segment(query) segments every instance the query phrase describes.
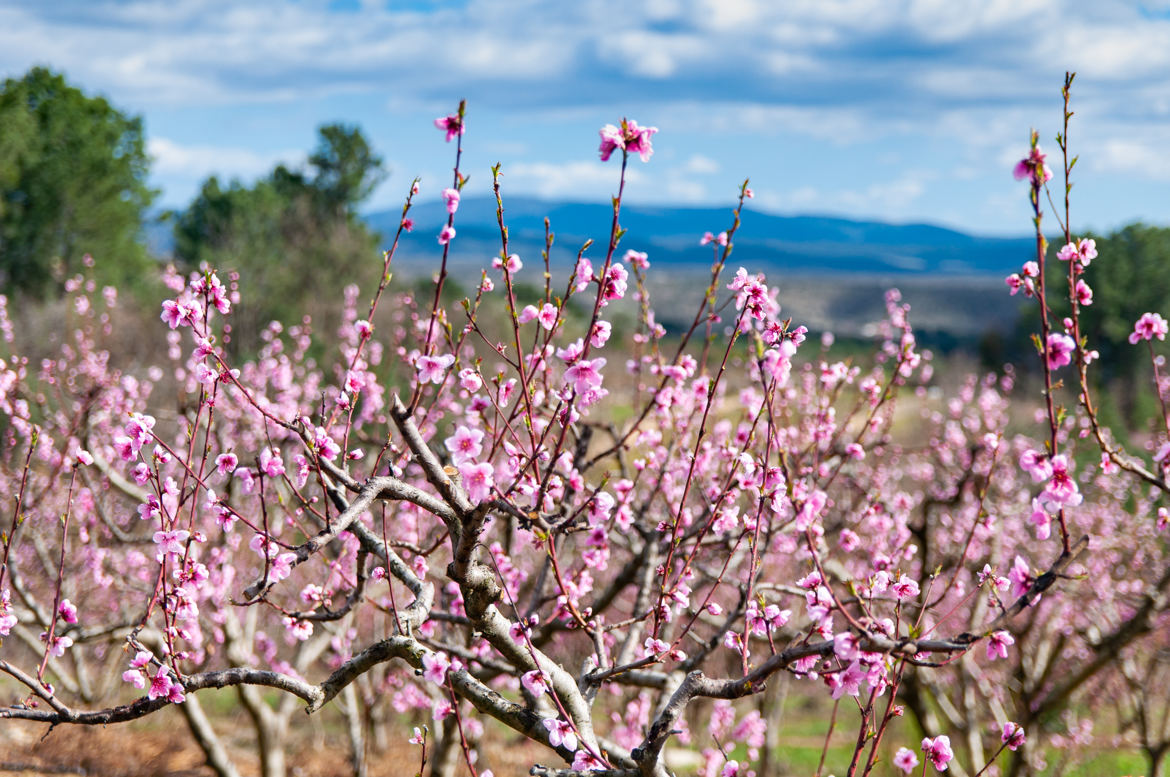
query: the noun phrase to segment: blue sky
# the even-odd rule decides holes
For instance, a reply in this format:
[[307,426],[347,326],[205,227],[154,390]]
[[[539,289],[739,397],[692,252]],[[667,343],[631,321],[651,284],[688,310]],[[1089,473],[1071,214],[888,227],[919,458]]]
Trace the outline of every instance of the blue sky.
[[210,173],[250,180],[276,164],[303,162],[320,124],[338,120],[361,125],[392,172],[370,201],[370,209],[396,206],[415,174],[423,177],[424,195],[448,185],[453,155],[430,120],[469,100],[464,170],[472,176],[465,196],[489,193],[491,163],[503,162],[505,194],[604,202],[616,189],[617,164],[597,160],[597,128],[626,116],[659,128],[650,164],[635,163],[628,199],[641,203],[730,204],[740,181],[750,175],[759,207],[772,211],[939,223],[984,234],[1021,234],[1030,229],[1024,189],[1009,174],[1034,125],[1051,151],[1060,120],[1060,87],[1065,69],[1077,70],[1071,140],[1080,157],[1074,192],[1074,228],[1108,229],[1134,220],[1170,224],[1170,1],[970,0],[596,0],[565,2],[308,0],[0,1],[0,76],[18,76],[35,64],[49,65],[89,92],[101,92],[123,110],[144,115],[163,205],[183,206]]

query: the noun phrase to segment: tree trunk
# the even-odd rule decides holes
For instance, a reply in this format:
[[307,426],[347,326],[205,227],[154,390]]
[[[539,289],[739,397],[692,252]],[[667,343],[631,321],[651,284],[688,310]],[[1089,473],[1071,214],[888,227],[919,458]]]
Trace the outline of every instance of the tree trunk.
[[350,748],[351,769],[353,777],[366,777],[365,743],[364,739],[362,713],[355,685],[351,683],[344,688],[342,695],[344,703],[342,707],[342,711],[346,721]]
[[284,741],[288,720],[276,714],[265,702],[255,686],[237,686],[242,703],[252,720],[257,734],[257,743],[261,764],[261,777],[286,777],[286,766],[284,748]]
[[432,756],[430,777],[456,777],[458,768],[461,761],[461,747],[454,714],[452,714],[442,721],[441,735],[437,738]]
[[1166,745],[1156,748],[1143,748],[1143,751],[1149,763],[1149,767],[1147,771],[1147,777],[1161,777],[1164,773],[1163,767],[1166,750]]
[[193,737],[204,753],[207,764],[218,777],[240,777],[239,773],[204,712],[194,692],[186,695],[186,701],[178,705],[186,720]]

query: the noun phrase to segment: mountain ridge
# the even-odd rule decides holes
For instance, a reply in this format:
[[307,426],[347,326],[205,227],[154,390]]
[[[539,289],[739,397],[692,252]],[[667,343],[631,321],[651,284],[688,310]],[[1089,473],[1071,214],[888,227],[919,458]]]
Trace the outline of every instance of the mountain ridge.
[[[738,261],[750,263],[756,269],[828,274],[847,273],[1001,276],[1019,269],[1035,249],[1034,238],[984,237],[925,223],[900,224],[815,215],[782,215],[746,208],[734,242]],[[704,231],[719,232],[733,224],[731,207],[623,205],[620,225],[627,230],[620,247],[650,252],[652,263],[705,265],[711,261],[711,248],[698,245]],[[504,200],[504,215],[512,248],[522,255],[541,251],[544,243],[544,219],[547,215],[556,240],[552,262],[556,267],[571,262],[586,239],[594,238],[593,257],[608,238],[613,209],[608,205],[518,197]],[[451,247],[456,254],[496,255],[501,247],[493,197],[463,198],[455,222],[457,236]],[[416,235],[437,234],[448,217],[443,201],[416,204],[410,211]],[[402,211],[395,209],[368,213],[364,220],[387,239],[396,230]],[[407,262],[420,252],[417,238],[405,242],[400,249]],[[422,253],[434,257],[430,243]]]

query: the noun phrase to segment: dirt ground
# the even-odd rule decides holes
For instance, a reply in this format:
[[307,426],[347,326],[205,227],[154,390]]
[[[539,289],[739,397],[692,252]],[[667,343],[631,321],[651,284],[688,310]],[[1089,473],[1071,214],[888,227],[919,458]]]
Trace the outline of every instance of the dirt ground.
[[[136,723],[102,727],[60,727],[47,733],[47,725],[8,720],[0,721],[0,777],[36,777],[52,775],[82,775],[98,777],[213,777],[213,771],[204,765],[203,755],[191,738],[181,718],[177,715],[165,725],[148,727]],[[345,738],[304,731],[305,737],[292,736],[287,752],[289,777],[352,777]],[[406,777],[418,771],[419,750],[407,744],[404,735],[400,746],[394,744],[386,751],[370,755],[367,760],[369,777]],[[530,748],[504,745],[484,752],[484,766],[490,766],[497,775],[525,774],[532,762]],[[246,741],[232,742],[230,734],[224,737],[242,777],[257,777],[260,764]]]

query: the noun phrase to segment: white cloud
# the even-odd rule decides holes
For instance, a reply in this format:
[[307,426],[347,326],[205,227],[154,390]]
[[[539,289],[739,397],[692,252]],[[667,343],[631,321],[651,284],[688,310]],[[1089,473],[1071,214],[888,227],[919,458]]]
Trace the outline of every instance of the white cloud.
[[[574,161],[565,163],[535,162],[514,164],[505,170],[510,185],[517,190],[547,198],[560,198],[577,201],[590,201],[616,193],[618,184],[618,170],[616,166],[594,161]],[[643,180],[643,174],[637,167],[629,167],[626,174],[627,184],[637,184]]]
[[672,76],[684,65],[693,65],[711,55],[710,43],[698,35],[677,33],[662,33],[646,30],[633,29],[613,32],[600,38],[597,43],[597,50],[602,59],[616,65],[631,73],[656,79],[662,79]]
[[717,173],[721,169],[719,164],[715,160],[700,154],[694,154],[688,158],[682,167],[682,172],[686,174],[703,175],[708,175]]
[[1165,138],[1159,142],[1125,138],[1119,138],[1106,141],[1098,155],[1092,158],[1091,165],[1093,169],[1143,178],[1149,180],[1170,182],[1170,159],[1165,150],[1170,142],[1170,138]]
[[278,162],[294,167],[303,163],[306,156],[304,151],[277,151],[258,153],[247,149],[201,145],[182,145],[168,139],[155,137],[148,141],[148,152],[154,159],[153,172],[162,177],[201,179],[214,175],[229,178],[251,179],[267,174]]
[[[18,75],[34,64],[50,64],[89,92],[101,91],[121,108],[148,114],[148,127],[172,127],[180,111],[215,110],[217,120],[262,103],[276,122],[303,133],[307,124],[330,120],[415,122],[423,105],[432,117],[466,94],[473,102],[474,152],[516,158],[506,139],[481,132],[484,104],[517,127],[529,122],[551,132],[624,115],[643,117],[667,133],[715,139],[702,157],[660,155],[649,168],[634,168],[648,197],[699,201],[710,194],[702,177],[741,165],[744,148],[761,160],[759,180],[768,180],[784,156],[768,145],[782,135],[799,135],[802,146],[825,157],[825,175],[777,198],[775,207],[843,211],[850,207],[889,217],[932,212],[924,180],[907,177],[868,186],[848,183],[851,172],[839,167],[845,147],[917,149],[928,143],[935,158],[912,163],[959,171],[976,183],[979,171],[1011,164],[1025,146],[1028,127],[1037,126],[1048,151],[1059,122],[1059,79],[1066,66],[1082,70],[1074,91],[1074,145],[1088,172],[1167,181],[1165,126],[1170,122],[1170,18],[1151,18],[1129,0],[988,0],[978,3],[928,0],[786,0],[783,4],[756,0],[592,0],[588,3],[476,0],[463,3],[400,4],[363,0],[355,11],[335,12],[328,0],[56,0],[46,3],[0,0],[0,76]],[[186,183],[214,172],[247,177],[266,172],[276,162],[304,159],[300,152],[231,149],[236,139],[220,134],[206,146],[183,146],[167,138],[154,139],[155,175]],[[579,199],[605,198],[616,189],[616,172],[583,162],[560,164],[529,162],[508,171],[528,192]],[[524,138],[528,159],[573,157],[562,138]],[[393,149],[408,162],[396,170],[440,169],[441,163]],[[280,148],[294,143],[290,131],[269,141]]]
[[909,171],[898,178],[871,183],[865,187],[829,190],[808,186],[803,186],[782,192],[757,189],[757,201],[764,209],[791,212],[846,214],[857,217],[904,220],[913,216],[915,204],[927,189],[927,184],[938,175],[932,171]]

